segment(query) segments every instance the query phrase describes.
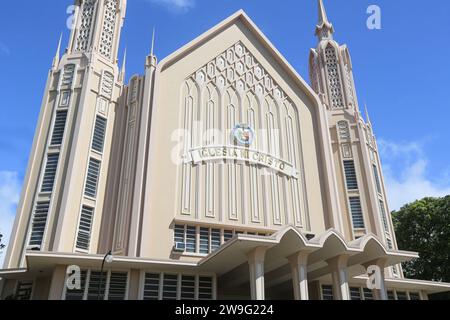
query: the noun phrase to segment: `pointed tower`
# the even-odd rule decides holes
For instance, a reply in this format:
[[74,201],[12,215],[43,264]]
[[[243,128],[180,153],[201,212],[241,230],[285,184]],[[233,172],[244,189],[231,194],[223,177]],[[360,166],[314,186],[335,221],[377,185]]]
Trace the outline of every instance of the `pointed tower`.
[[332,38],[334,31],[333,25],[328,21],[328,19],[323,2],[322,0],[318,0],[319,4],[319,19],[318,24],[316,27],[315,35],[321,40],[328,39],[332,39]]
[[71,33],[68,48],[60,59],[60,42],[49,74],[25,180],[16,219],[5,262],[5,268],[17,268],[26,266],[24,255],[28,250],[55,252],[99,253],[98,242],[102,217],[112,141],[118,102],[123,90],[123,84],[117,63],[117,54],[120,41],[120,34],[126,10],[126,0],[75,0],[75,10],[74,27]]
[[[383,239],[387,248],[396,249],[395,235],[387,204],[386,195],[378,150],[375,137],[372,131],[372,127],[367,114],[366,121],[362,118],[358,104],[353,74],[352,64],[349,51],[346,45],[339,45],[333,37],[335,31],[332,24],[329,20],[322,0],[318,0],[319,12],[318,23],[315,29],[315,33],[318,38],[318,46],[310,51],[309,68],[311,84],[313,89],[317,93],[328,113],[328,121],[334,158],[334,163],[340,196],[339,200],[345,236],[349,241],[357,239],[366,234],[372,233]],[[392,276],[401,276],[401,267],[395,267],[390,271]]]

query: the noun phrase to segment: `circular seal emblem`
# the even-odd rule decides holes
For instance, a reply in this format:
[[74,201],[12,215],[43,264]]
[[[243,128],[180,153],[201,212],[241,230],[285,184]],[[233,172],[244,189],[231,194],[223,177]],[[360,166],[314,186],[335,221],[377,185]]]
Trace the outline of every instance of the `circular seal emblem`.
[[255,134],[253,128],[246,124],[237,124],[232,131],[232,136],[233,140],[237,142],[240,145],[246,146],[250,146],[253,142]]

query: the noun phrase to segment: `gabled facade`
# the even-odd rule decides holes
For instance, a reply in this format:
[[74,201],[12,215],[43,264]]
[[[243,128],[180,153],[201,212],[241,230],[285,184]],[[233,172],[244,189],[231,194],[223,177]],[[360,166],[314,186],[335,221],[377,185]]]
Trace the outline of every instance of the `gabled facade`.
[[[323,4],[319,1],[318,45],[310,54],[311,87],[295,71],[243,11],[239,11],[190,43],[159,62],[152,52],[146,59],[144,75],[133,75],[125,85],[125,63],[119,71],[117,53],[126,7],[125,0],[76,0],[76,23],[68,48],[60,59],[59,48],[50,72],[24,186],[4,267],[2,298],[13,296],[24,299],[374,299],[426,299],[429,293],[449,290],[448,284],[403,279],[400,263],[417,257],[416,253],[398,250],[390,217],[377,146],[370,122],[360,115],[349,51],[333,40],[334,28],[327,18]],[[373,290],[366,288],[367,268],[377,268],[379,283]],[[66,286],[76,275],[80,276],[80,287]],[[114,256],[113,261],[101,267],[107,252]]]

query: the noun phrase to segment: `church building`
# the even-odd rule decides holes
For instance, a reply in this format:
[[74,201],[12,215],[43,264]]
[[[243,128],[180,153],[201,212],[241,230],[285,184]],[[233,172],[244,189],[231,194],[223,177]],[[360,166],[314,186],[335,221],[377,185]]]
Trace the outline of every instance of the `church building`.
[[305,81],[243,11],[239,11],[159,62],[153,51],[146,57],[144,70],[126,82],[125,59],[119,68],[118,51],[127,4],[127,0],[75,0],[75,24],[66,50],[60,55],[61,41],[49,72],[27,170],[4,266],[0,271],[0,298],[29,300],[164,300],[265,299],[308,300],[427,300],[429,294],[450,291],[450,284],[404,278],[401,263],[418,258],[418,253],[405,251],[397,247],[376,139],[368,115],[362,116],[355,85],[349,48],[334,41],[335,30],[328,18],[322,0],[318,0],[319,16],[315,31],[318,41],[309,56],[309,82]]

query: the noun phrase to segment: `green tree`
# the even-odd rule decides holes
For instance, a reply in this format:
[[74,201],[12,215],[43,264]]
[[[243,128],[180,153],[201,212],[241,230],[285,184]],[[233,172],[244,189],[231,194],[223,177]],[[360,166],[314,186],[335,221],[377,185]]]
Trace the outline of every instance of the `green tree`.
[[450,282],[450,196],[442,198],[425,198],[406,205],[398,211],[394,211],[392,214],[399,249],[419,252],[420,258],[414,260],[403,264],[405,275],[407,278]]

